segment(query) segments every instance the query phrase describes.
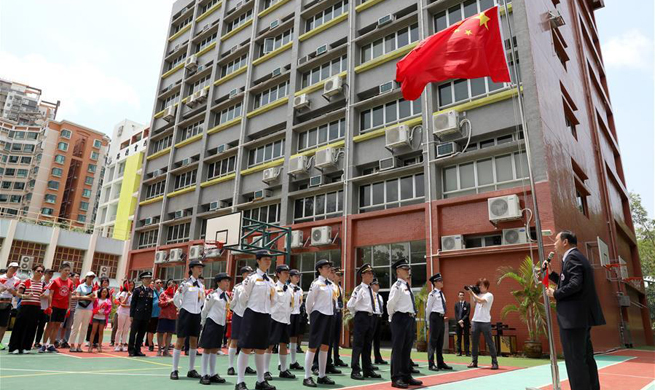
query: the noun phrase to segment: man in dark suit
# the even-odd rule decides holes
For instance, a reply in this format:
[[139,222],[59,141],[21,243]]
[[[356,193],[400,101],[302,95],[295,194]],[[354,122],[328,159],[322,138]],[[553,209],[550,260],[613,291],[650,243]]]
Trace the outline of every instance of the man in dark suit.
[[457,346],[457,356],[462,356],[462,338],[464,342],[464,349],[466,356],[470,356],[469,344],[470,340],[469,334],[470,330],[470,304],[465,299],[465,294],[463,291],[459,291],[458,296],[459,300],[455,305],[455,311]]
[[557,289],[548,288],[547,295],[556,300],[556,309],[561,339],[569,381],[572,390],[600,390],[597,366],[593,356],[593,349],[590,332],[592,326],[604,325],[605,321],[595,287],[593,271],[589,262],[577,248],[577,238],[575,234],[569,231],[562,231],[556,236],[555,250],[562,258],[562,271],[561,276],[551,270],[549,262],[544,262],[544,267],[548,267],[549,279],[558,284]]

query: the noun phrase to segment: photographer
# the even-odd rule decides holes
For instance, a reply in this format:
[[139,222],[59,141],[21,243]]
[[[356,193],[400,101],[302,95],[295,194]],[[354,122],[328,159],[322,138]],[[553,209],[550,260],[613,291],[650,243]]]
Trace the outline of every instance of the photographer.
[[490,312],[493,304],[494,296],[488,291],[490,284],[486,278],[482,278],[477,281],[476,286],[467,286],[463,287],[470,293],[472,302],[475,304],[475,311],[472,320],[472,362],[467,366],[470,368],[478,368],[478,363],[479,343],[480,333],[482,333],[486,342],[490,354],[492,359],[492,370],[498,370],[497,354],[494,341],[491,332],[491,316]]

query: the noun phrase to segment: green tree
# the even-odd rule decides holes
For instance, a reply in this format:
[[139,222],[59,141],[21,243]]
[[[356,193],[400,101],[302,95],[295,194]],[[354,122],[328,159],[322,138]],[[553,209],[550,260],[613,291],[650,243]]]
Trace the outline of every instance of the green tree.
[[645,291],[650,312],[651,322],[655,331],[655,236],[655,220],[649,218],[647,211],[643,206],[640,195],[634,193],[630,193],[631,213],[637,239],[643,275],[645,279],[650,279],[651,281],[647,286]]

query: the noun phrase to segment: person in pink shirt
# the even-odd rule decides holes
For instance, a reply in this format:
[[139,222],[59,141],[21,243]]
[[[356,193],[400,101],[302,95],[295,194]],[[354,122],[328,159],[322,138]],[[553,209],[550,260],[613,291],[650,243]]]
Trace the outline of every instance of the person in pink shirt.
[[[101,287],[97,292],[97,297],[93,304],[92,328],[91,333],[90,340],[94,340],[97,332],[98,336],[97,350],[100,354],[102,351],[102,344],[104,329],[108,321],[109,315],[112,309],[112,302],[108,287]],[[93,351],[93,343],[90,343],[88,349],[89,354]]]

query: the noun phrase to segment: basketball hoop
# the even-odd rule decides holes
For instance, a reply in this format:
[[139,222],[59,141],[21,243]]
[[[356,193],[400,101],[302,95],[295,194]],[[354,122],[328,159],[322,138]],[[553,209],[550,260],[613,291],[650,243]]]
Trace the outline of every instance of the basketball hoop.
[[220,241],[207,240],[204,244],[204,249],[203,258],[212,257],[219,257],[223,255],[224,249],[224,242]]
[[636,289],[639,290],[641,290],[643,278],[641,277],[630,277],[622,279],[624,282],[629,283]]

